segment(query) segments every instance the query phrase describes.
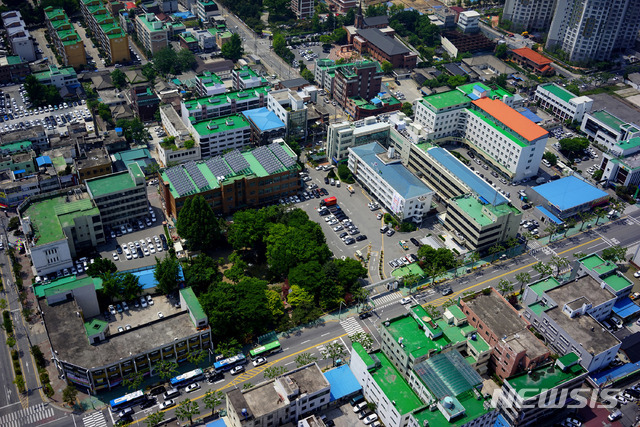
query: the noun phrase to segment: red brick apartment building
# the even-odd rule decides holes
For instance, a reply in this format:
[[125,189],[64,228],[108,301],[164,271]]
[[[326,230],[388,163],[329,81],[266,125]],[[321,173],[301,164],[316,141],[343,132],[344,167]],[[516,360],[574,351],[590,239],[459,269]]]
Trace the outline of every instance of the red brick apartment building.
[[333,97],[343,108],[347,107],[349,98],[357,97],[369,100],[375,97],[380,92],[383,73],[378,63],[374,61],[362,61],[343,67],[336,69],[333,90]]

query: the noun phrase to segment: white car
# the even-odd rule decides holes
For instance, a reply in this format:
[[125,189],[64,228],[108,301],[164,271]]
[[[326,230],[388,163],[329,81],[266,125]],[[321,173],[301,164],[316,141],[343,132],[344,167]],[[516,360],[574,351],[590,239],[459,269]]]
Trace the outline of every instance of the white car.
[[114,252],[112,255],[114,260],[117,261],[119,260],[119,256],[118,256],[117,252]]
[[149,295],[147,295],[147,301],[150,306],[153,306],[154,304],[154,302],[151,296]]
[[197,390],[201,388],[200,387],[199,383],[193,383],[189,385],[188,385],[185,390],[186,393],[189,393]]
[[353,412],[356,413],[360,412],[363,409],[367,407],[367,402],[363,402],[365,401],[358,403],[357,405],[353,407]]
[[142,308],[146,308],[148,306],[146,298],[144,296],[140,298],[140,305],[141,303]]
[[634,274],[635,279],[636,278],[640,278],[640,271],[636,271]]
[[110,313],[110,314],[115,316],[117,312],[114,305],[110,305],[109,304],[108,309]]
[[409,304],[411,302],[411,298],[407,297],[405,297],[401,299],[400,302],[403,305]]
[[237,366],[233,368],[230,370],[231,375],[236,375],[241,373],[245,371],[245,370],[244,366]]
[[256,367],[264,364],[267,363],[267,359],[264,357],[257,357],[252,363],[254,367]]
[[175,401],[171,399],[165,401],[159,405],[159,410],[162,411],[174,406],[175,406]]
[[371,424],[372,423],[378,419],[378,415],[376,414],[371,414],[363,419],[364,424],[367,425]]

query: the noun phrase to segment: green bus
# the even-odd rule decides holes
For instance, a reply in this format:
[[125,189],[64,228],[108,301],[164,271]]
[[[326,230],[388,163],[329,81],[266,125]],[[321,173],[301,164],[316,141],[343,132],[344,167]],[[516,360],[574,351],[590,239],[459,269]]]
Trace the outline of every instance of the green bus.
[[277,340],[255,348],[249,352],[251,358],[254,359],[259,356],[263,356],[269,354],[279,352],[281,348],[280,342]]

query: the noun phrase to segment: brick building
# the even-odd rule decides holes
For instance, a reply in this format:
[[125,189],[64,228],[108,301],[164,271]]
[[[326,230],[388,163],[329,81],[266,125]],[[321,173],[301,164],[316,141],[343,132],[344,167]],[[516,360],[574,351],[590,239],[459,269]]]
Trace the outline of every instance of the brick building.
[[349,98],[356,97],[367,99],[372,99],[380,92],[383,73],[378,63],[373,61],[363,61],[344,67],[337,68],[335,74],[335,80],[333,86],[333,98],[344,108],[347,106]]
[[554,75],[555,71],[551,65],[553,61],[550,59],[527,47],[516,49],[509,52],[511,58],[514,62],[527,69],[532,70],[534,73],[546,76]]
[[153,120],[155,114],[158,109],[160,101],[159,97],[152,91],[150,87],[140,86],[131,88],[131,94],[132,104],[137,114],[143,122]]

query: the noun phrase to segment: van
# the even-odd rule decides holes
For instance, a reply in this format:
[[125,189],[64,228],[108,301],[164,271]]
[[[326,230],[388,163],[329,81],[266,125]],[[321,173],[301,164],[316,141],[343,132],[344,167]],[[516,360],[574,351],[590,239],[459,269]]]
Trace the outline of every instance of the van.
[[390,228],[386,225],[380,228],[380,233],[386,233],[389,229]]
[[350,404],[353,406],[355,406],[361,402],[364,401],[364,398],[362,394],[359,394],[350,399]]
[[622,413],[619,409],[608,415],[608,420],[613,422],[614,421],[622,417]]
[[179,390],[175,388],[170,388],[172,389],[167,390],[163,395],[164,400],[166,400],[174,398],[180,396],[180,394]]

